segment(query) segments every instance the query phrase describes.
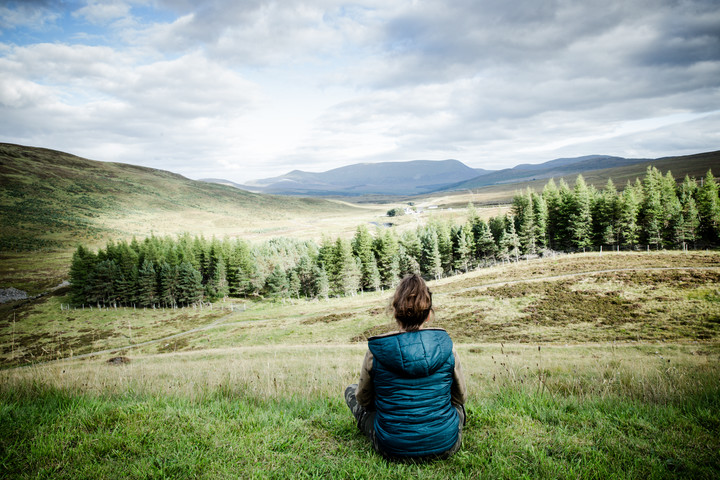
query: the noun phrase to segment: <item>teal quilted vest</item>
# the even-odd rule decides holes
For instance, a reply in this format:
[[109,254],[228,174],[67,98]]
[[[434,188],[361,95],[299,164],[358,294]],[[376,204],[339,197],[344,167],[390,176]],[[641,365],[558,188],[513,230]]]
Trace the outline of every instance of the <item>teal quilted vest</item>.
[[395,456],[417,457],[438,454],[449,450],[458,439],[459,416],[451,403],[452,376],[455,364],[452,341],[446,331],[439,329],[421,329],[423,330],[369,338],[368,345],[373,355],[373,380],[376,396],[375,405],[376,409],[375,428],[377,439],[384,451]]

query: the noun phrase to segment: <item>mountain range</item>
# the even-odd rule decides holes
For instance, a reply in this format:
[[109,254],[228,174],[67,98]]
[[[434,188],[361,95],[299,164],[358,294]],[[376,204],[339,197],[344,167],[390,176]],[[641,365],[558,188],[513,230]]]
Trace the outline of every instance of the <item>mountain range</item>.
[[208,182],[228,185],[255,192],[285,195],[314,196],[408,195],[416,195],[450,191],[560,177],[596,170],[626,166],[649,161],[651,159],[635,159],[602,155],[591,155],[573,158],[561,158],[538,164],[521,164],[511,168],[496,170],[488,170],[472,168],[454,159],[438,161],[419,160],[404,162],[388,162],[355,164],[321,172],[310,172],[295,170],[281,176],[257,180],[243,185],[220,179],[202,179]]

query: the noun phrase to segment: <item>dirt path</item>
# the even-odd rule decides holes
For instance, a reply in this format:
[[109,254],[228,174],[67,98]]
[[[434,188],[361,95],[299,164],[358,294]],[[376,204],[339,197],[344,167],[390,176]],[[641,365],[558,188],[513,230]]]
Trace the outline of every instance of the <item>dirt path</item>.
[[[570,278],[608,273],[647,271],[674,271],[687,270],[720,271],[720,267],[649,267],[641,268],[610,269],[579,272],[541,277],[490,283],[466,288],[448,293],[444,295],[473,291],[477,291],[493,287],[543,281],[552,281]],[[205,326],[198,327],[161,338],[115,348],[111,348],[73,356],[31,364],[35,366],[49,364],[66,360],[83,359],[101,355],[114,354],[140,347],[170,341],[191,334],[209,330],[222,326],[226,326],[236,324],[224,322],[237,315],[236,311],[220,318]],[[25,365],[13,368],[24,368],[31,365]]]

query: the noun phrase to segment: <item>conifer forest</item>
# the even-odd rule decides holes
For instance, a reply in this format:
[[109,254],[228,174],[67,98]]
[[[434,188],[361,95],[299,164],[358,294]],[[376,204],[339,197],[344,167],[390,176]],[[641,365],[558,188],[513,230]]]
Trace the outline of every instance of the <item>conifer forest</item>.
[[407,273],[418,273],[430,280],[501,262],[554,252],[572,252],[603,249],[624,250],[697,248],[720,244],[720,200],[717,183],[710,171],[699,180],[687,176],[681,181],[650,166],[644,178],[628,184],[619,191],[610,179],[601,190],[587,184],[580,174],[572,188],[563,179],[557,183],[551,179],[539,193],[529,189],[515,195],[510,213],[484,220],[479,217],[474,207],[469,205],[466,223],[458,225],[430,217],[426,224],[400,233],[393,228],[381,228],[372,234],[366,225],[359,225],[352,240],[324,236],[318,245],[316,241],[275,238],[256,245],[242,239],[210,239],[186,234],[175,237],[152,236],[141,240],[109,242],[96,253],[81,244],[74,253],[70,271],[72,294],[74,303],[106,306],[177,307],[225,297],[327,297],[392,287]]

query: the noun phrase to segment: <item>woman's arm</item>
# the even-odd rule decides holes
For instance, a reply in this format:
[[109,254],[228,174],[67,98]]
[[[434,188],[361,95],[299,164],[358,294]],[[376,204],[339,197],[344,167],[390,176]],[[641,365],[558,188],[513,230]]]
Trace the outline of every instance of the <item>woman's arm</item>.
[[356,393],[356,397],[359,404],[365,407],[374,407],[375,393],[371,374],[373,362],[373,354],[368,350],[365,356],[361,370],[358,386]]
[[451,404],[464,405],[466,398],[466,387],[460,361],[456,350],[453,347],[453,353],[455,362],[455,366],[453,372],[453,382],[451,388]]

